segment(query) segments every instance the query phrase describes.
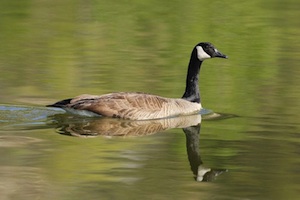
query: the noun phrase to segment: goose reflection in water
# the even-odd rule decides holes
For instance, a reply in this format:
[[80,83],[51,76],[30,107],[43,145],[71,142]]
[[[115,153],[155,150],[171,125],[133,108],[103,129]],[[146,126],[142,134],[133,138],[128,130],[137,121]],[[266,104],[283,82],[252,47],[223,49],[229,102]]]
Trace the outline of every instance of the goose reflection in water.
[[[109,118],[83,118],[76,116],[56,115],[52,117],[52,121],[56,123],[60,134],[79,137],[90,137],[105,136],[109,137],[116,136],[130,137],[139,136],[144,136],[153,134],[175,128],[181,128],[185,134],[186,138],[186,146],[188,158],[192,172],[196,181],[212,181],[219,175],[228,170],[224,169],[216,169],[205,167],[201,159],[199,147],[201,124],[201,114],[185,116],[171,118],[160,119],[154,120],[134,121]],[[222,117],[219,115],[212,118]],[[211,119],[212,115],[207,118]]]
[[201,159],[199,146],[200,138],[200,134],[201,124],[197,124],[199,125],[183,128],[183,130],[186,136],[186,145],[189,162],[196,181],[203,181],[207,182],[208,181],[212,181],[219,175],[228,170],[226,169],[216,169],[205,167]]

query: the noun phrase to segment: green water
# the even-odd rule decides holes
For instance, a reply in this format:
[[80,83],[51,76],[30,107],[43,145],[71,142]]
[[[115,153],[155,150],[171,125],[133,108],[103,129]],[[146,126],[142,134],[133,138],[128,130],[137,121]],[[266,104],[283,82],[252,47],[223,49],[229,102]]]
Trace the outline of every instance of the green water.
[[[299,157],[300,135],[300,40],[299,2],[295,0],[279,1],[234,1],[160,1],[156,0],[130,1],[69,1],[15,1],[1,0],[0,5],[0,138],[0,199],[192,199],[273,199],[298,199],[300,195]],[[200,41],[210,41],[223,53],[229,56],[228,60],[214,59],[205,61],[201,69],[200,82],[202,106],[222,115],[216,118],[204,117],[200,125],[189,129],[196,129],[190,133],[180,128],[161,129],[119,121],[108,122],[95,119],[75,118],[56,109],[45,109],[44,105],[81,94],[102,94],[118,91],[140,91],[168,97],[182,97],[191,48]],[[206,169],[211,168],[217,172],[205,181],[196,181],[195,169]],[[127,133],[127,136],[111,136],[103,131],[106,126],[124,127],[116,133]],[[138,127],[139,131],[128,130],[123,128]],[[102,134],[96,134],[100,129]],[[158,130],[153,132],[143,130]]]

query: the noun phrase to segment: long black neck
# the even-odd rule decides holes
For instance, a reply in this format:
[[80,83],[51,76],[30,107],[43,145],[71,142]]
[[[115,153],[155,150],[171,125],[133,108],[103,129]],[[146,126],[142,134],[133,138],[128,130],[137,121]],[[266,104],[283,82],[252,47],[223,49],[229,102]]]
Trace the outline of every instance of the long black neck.
[[199,84],[198,84],[200,68],[202,63],[197,57],[197,51],[195,47],[193,51],[194,52],[192,52],[188,68],[188,71],[186,81],[186,87],[185,92],[182,97],[182,98],[191,102],[193,102],[200,103],[200,99]]

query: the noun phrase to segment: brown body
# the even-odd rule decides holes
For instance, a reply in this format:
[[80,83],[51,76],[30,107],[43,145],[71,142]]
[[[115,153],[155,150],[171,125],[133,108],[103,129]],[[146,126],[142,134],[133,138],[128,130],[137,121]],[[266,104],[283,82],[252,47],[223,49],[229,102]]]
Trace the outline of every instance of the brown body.
[[50,106],[57,107],[62,107],[68,111],[78,114],[91,116],[96,115],[119,118],[135,120],[139,120],[156,119],[176,116],[183,115],[188,115],[193,114],[199,112],[201,108],[201,104],[188,101],[183,99],[167,98],[162,97],[154,95],[141,93],[118,92],[120,93],[112,93],[98,96],[94,95],[81,95],[69,100],[64,100]]

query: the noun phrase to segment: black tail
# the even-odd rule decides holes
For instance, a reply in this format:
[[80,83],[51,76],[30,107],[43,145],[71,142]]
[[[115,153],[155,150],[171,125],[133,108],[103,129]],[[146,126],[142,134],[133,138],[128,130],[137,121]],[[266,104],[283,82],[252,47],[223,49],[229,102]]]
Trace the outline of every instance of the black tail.
[[61,108],[64,107],[71,102],[72,99],[70,98],[71,99],[66,99],[55,103],[50,105],[46,105],[46,107],[57,107]]

